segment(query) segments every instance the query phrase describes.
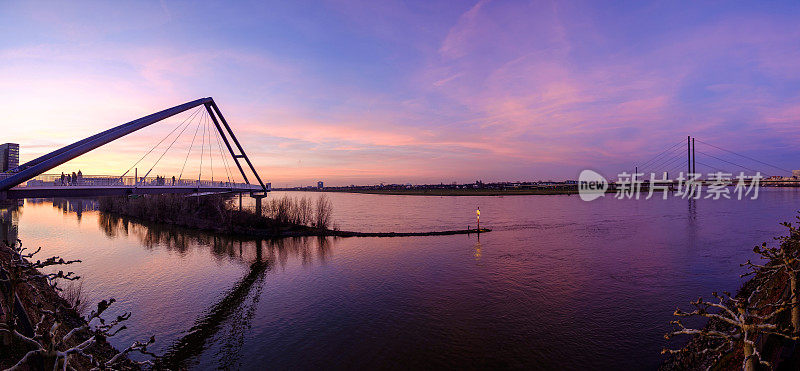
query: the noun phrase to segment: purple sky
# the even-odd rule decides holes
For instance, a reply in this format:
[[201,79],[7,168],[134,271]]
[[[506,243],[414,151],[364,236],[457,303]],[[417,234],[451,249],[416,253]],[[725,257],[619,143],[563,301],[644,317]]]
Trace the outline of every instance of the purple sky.
[[[612,175],[631,168],[690,135],[786,169],[800,168],[800,8],[799,2],[682,2],[419,1],[364,1],[194,3],[190,2],[0,2],[0,94],[3,104],[3,141],[20,142],[24,161],[105,129],[195,98],[213,95],[264,177],[276,186],[309,184],[322,179],[328,184],[423,183],[576,178],[581,169],[590,168]],[[120,175],[185,117],[178,117],[52,170]],[[154,172],[169,175],[178,172],[190,145],[183,137]],[[702,163],[737,171],[713,160],[707,157]],[[149,168],[156,159],[146,159],[139,170]],[[760,167],[775,174],[789,175],[768,167]]]

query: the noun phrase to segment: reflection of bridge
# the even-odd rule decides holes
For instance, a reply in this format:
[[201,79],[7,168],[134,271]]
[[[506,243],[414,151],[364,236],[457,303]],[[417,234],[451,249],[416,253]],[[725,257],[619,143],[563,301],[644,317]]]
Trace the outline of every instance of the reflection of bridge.
[[[258,205],[268,190],[213,99],[209,97],[199,99],[152,114],[99,133],[42,156],[0,175],[0,200],[9,199],[51,197],[82,197],[143,194],[192,193],[247,193],[256,198]],[[178,133],[144,177],[128,176],[130,169],[121,176],[82,176],[65,182],[64,175],[48,175],[44,173],[77,157],[129,134],[196,107],[193,113],[140,159],[134,166],[174,133]],[[216,129],[216,143],[225,166],[225,181],[215,181],[198,179],[186,180],[180,176],[175,180],[158,177],[148,177],[149,174],[179,137],[199,117],[189,153],[194,145],[199,129],[203,124],[203,141],[199,148],[206,150],[206,130],[208,130],[208,155],[211,162],[213,178],[212,135],[211,122]],[[227,157],[222,149],[223,143],[245,182],[239,184],[231,180],[232,172],[228,167]],[[259,184],[250,184],[245,168],[249,170]],[[203,158],[206,154],[201,152],[200,173],[202,177]],[[209,116],[203,116],[204,110]]]

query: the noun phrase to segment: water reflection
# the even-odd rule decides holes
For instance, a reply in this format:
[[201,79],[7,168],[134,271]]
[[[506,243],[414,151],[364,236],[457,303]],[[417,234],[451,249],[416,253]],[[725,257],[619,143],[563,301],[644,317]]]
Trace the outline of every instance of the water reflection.
[[236,368],[241,352],[238,351],[244,342],[244,336],[252,326],[253,317],[261,294],[262,284],[266,273],[273,266],[269,260],[261,261],[263,246],[263,241],[256,241],[256,260],[250,267],[248,274],[237,283],[220,301],[207,311],[206,315],[199,319],[191,329],[181,338],[173,344],[164,356],[163,363],[167,368],[182,369],[187,367],[187,361],[195,358],[205,350],[208,340],[215,336],[224,325],[228,330],[221,339],[221,346],[226,356],[217,358],[222,362],[220,368],[227,369]]
[[13,244],[18,238],[18,227],[21,210],[18,206],[18,202],[7,202],[0,205],[0,241],[6,241]]
[[476,261],[480,259],[482,254],[481,249],[482,247],[480,241],[480,234],[477,234],[477,240],[474,246],[474,250],[473,257],[474,255]]
[[[232,261],[247,264],[248,268],[242,277],[220,287],[221,294],[217,299],[207,302],[199,315],[192,316],[191,327],[171,338],[159,337],[165,354],[165,362],[170,368],[183,369],[190,366],[211,344],[218,353],[219,368],[236,368],[240,364],[241,346],[253,324],[253,319],[257,310],[267,274],[276,267],[283,269],[293,261],[299,262],[303,265],[324,264],[332,257],[332,250],[338,239],[322,237],[297,237],[271,240],[257,239],[241,236],[220,235],[181,227],[147,222],[96,211],[98,203],[93,200],[69,199],[27,200],[33,212],[49,203],[62,214],[73,214],[79,219],[83,216],[88,220],[96,218],[99,229],[105,237],[118,241],[135,240],[143,251],[176,253],[181,258],[163,259],[164,264],[155,264],[152,269],[144,268],[133,276],[123,272],[120,276],[122,282],[138,282],[141,287],[160,287],[166,291],[175,290],[163,281],[164,273],[177,268],[173,264],[181,265],[191,261],[189,255],[195,252],[203,252],[220,261]],[[20,209],[15,206],[0,209],[3,238],[16,239]],[[229,272],[217,272],[206,269],[195,283],[197,287],[214,282],[211,278],[203,279],[203,275],[229,274]],[[128,298],[144,303],[147,308],[157,304],[151,300],[152,293],[141,297],[132,296]],[[149,316],[144,309],[137,312],[143,319]],[[83,267],[90,269],[103,269],[101,264]],[[184,267],[184,269],[196,270],[200,267]]]
[[95,211],[99,209],[99,202],[95,199],[67,198],[41,198],[37,199],[27,199],[27,202],[33,204],[44,204],[49,203],[53,205],[53,207],[57,208],[65,214],[72,213],[76,215],[78,221],[80,221],[85,211]]
[[276,266],[285,267],[290,258],[297,258],[305,265],[316,263],[324,264],[331,256],[331,249],[336,239],[323,237],[297,237],[267,240],[213,234],[201,231],[166,225],[132,220],[128,218],[100,212],[98,216],[98,225],[107,237],[134,236],[147,249],[163,248],[184,255],[192,248],[198,246],[208,246],[213,255],[219,258],[232,258],[250,264],[248,273],[227,292],[224,297],[205,312],[186,333],[169,347],[164,358],[165,367],[181,369],[190,366],[193,360],[207,349],[210,339],[214,339],[213,343],[218,349],[219,367],[225,369],[238,368],[241,355],[240,349],[249,330],[260,299],[266,273]]
[[[100,212],[98,216],[98,225],[107,237],[131,236],[136,237],[146,249],[164,248],[185,255],[191,247],[200,245],[210,247],[213,254],[218,257],[234,258],[248,263],[262,261],[262,254],[266,254],[266,261],[271,264],[276,263],[280,266],[285,266],[290,257],[298,257],[304,264],[310,264],[316,261],[323,264],[331,255],[331,246],[338,239],[333,237],[294,237],[266,240],[237,236],[221,235],[185,228],[141,221],[135,221],[128,218]],[[244,245],[255,245],[255,249],[245,249]]]
[[[571,197],[513,197],[480,199],[494,233],[416,238],[289,239],[272,241],[218,235],[162,225],[155,225],[89,211],[85,203],[26,204],[19,216],[19,236],[27,243],[47,249],[44,253],[86,259],[74,269],[84,278],[92,301],[113,296],[118,299],[115,310],[134,313],[129,329],[111,342],[120,348],[154,334],[158,341],[153,350],[167,357],[178,369],[264,369],[377,368],[400,364],[421,368],[504,368],[637,369],[656,368],[675,306],[716,290],[735,290],[740,284],[738,264],[752,257],[752,246],[785,231],[776,222],[793,217],[800,202],[800,190],[765,192],[754,202],[669,199],[631,201],[602,198],[590,203]],[[468,197],[426,197],[331,194],[341,228],[371,231],[399,230],[410,227],[434,230],[472,223],[475,201]],[[14,213],[4,212],[4,230],[15,231]],[[75,223],[78,210],[82,211],[82,224]]]

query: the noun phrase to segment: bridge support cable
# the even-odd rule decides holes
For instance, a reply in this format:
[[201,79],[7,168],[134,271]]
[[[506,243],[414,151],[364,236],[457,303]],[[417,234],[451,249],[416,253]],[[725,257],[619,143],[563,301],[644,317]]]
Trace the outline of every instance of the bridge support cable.
[[209,159],[211,175],[211,180],[213,184],[214,178],[214,174],[213,155],[211,141],[212,137],[212,133],[210,129],[211,129],[209,123],[210,120],[205,120],[207,129],[209,134],[208,139]]
[[665,172],[665,169],[668,173],[674,169],[670,168],[670,167],[683,158],[682,154],[677,154],[670,160],[661,165],[654,171],[650,171],[655,174],[659,174]]
[[683,158],[683,154],[679,152],[673,154],[672,157],[666,158],[658,164],[653,166],[652,168],[656,170],[662,170],[665,168],[669,167],[677,161],[682,159]]
[[716,171],[717,172],[726,173],[722,169],[709,165],[699,161],[696,161],[696,163],[707,167],[711,169]]
[[244,182],[248,184],[250,183],[242,166],[239,160],[240,155],[237,155],[233,149],[228,139],[214,114],[210,105],[206,105],[206,109],[212,119],[213,120],[218,132],[222,135],[223,140],[240,172],[242,174]]
[[194,135],[186,156],[185,159],[184,163],[179,174],[178,181],[182,180],[182,175],[184,171],[193,147],[194,142],[195,142],[198,131],[199,131],[200,125],[199,120],[194,134]]
[[[123,178],[147,156],[160,145],[179,128],[189,121],[189,124],[186,126],[190,125],[195,116],[200,112],[199,108],[191,114],[185,118],[183,122],[177,126],[168,134],[163,138],[155,145],[151,148],[140,158],[128,169],[120,176],[120,180]],[[183,130],[180,135],[179,133],[178,136],[182,135]],[[146,178],[147,175],[143,176]],[[138,184],[138,179],[136,181]]]
[[675,166],[666,172],[667,174],[671,173],[675,174],[673,173],[678,170],[683,168],[684,164],[681,163],[676,166]]
[[756,159],[751,157],[734,152],[720,147],[706,142],[701,140],[697,139],[697,141],[706,145],[744,158],[770,167],[776,169],[789,173],[793,172],[787,169],[770,164]]
[[726,163],[732,165],[748,170],[754,172],[758,172],[758,171],[742,165],[725,160],[720,158],[701,151],[696,151],[701,154],[715,159]]
[[221,140],[218,133],[215,136],[216,140],[218,149],[218,152],[223,162],[224,167],[228,183],[231,183],[231,170],[230,170],[228,162],[224,152],[223,152]]
[[673,147],[672,149],[665,153],[657,160],[653,162],[648,166],[638,166],[644,169],[645,168],[657,168],[668,162],[672,161],[676,156],[682,156],[682,147]]
[[203,162],[205,154],[205,145],[206,131],[206,127],[205,123],[203,119],[206,116],[201,117],[201,121],[200,125],[202,126],[203,130],[201,145],[200,164],[198,179],[198,183],[202,178]]
[[227,178],[228,184],[232,183],[231,178],[231,173],[227,159],[222,148],[222,145],[219,133],[215,131],[215,141],[217,145],[218,151],[218,152],[222,160],[224,166],[225,172]]
[[639,164],[636,166],[644,168],[649,164],[654,161],[661,156],[672,150],[676,147],[680,145],[683,141],[680,141],[669,147],[663,151],[659,153],[647,161],[643,162],[645,163]]
[[[143,178],[147,178],[147,177],[150,173],[172,147],[178,139],[185,131],[191,124],[194,119],[194,116],[191,121],[185,125],[183,129],[181,131],[173,140],[167,148],[163,151],[161,155],[155,162],[147,172],[144,176]],[[198,107],[198,111],[194,113],[196,114],[198,112],[203,112]]]
[[682,148],[678,147],[673,147],[670,151],[666,153],[658,160],[654,162],[648,167],[639,166],[643,173],[645,169],[653,169],[657,170],[670,165],[675,161],[683,156],[682,152]]
[[[267,192],[268,191],[252,163],[247,155],[222,114],[220,110],[213,100],[205,105],[208,112],[217,129],[223,137],[223,139],[239,169],[245,181],[245,183],[250,184],[238,158],[242,158],[245,160],[251,171],[257,180],[263,192]],[[225,133],[220,125],[220,123],[224,126],[229,136],[236,146],[239,152],[239,156],[235,154]]]

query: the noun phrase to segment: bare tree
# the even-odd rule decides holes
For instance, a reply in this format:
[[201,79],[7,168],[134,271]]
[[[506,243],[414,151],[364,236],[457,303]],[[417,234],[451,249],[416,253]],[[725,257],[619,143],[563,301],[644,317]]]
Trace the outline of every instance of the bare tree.
[[333,207],[331,202],[326,195],[322,194],[317,200],[316,204],[315,227],[323,229],[328,227],[331,221],[332,215],[332,211]]
[[[65,328],[60,312],[66,309],[57,305],[55,310],[45,309],[40,303],[36,303],[41,315],[33,330],[33,335],[29,337],[17,330],[17,317],[11,309],[21,289],[35,281],[44,279],[49,286],[58,291],[57,280],[76,280],[80,278],[72,272],[40,273],[38,269],[56,265],[67,265],[81,260],[66,261],[58,256],[34,262],[30,261],[42,248],[28,254],[22,246],[22,242],[18,240],[18,244],[14,245],[5,244],[10,251],[11,257],[8,263],[3,265],[2,270],[5,277],[1,280],[11,289],[4,293],[3,308],[6,319],[5,323],[0,324],[0,333],[4,334],[4,345],[14,343],[31,349],[10,370],[32,369],[32,362],[45,365],[45,368],[67,370],[72,356],[79,356],[89,361],[95,368],[104,369],[111,368],[123,361],[132,362],[127,358],[128,354],[134,351],[154,357],[157,357],[146,348],[156,340],[152,337],[146,341],[138,341],[109,359],[102,361],[88,352],[89,348],[98,343],[105,343],[107,338],[115,335],[126,328],[123,323],[130,318],[131,313],[125,313],[109,321],[101,316],[115,300],[102,300],[84,320],[83,324],[71,329]],[[152,364],[149,360],[139,364]]]
[[[738,342],[741,340],[744,358],[742,368],[747,371],[756,370],[759,365],[771,366],[769,362],[762,360],[754,339],[760,334],[775,335],[790,339],[795,339],[772,322],[774,317],[788,308],[786,303],[782,302],[754,307],[754,299],[761,290],[761,284],[746,298],[733,297],[725,291],[722,295],[712,294],[716,301],[705,301],[702,297],[691,303],[696,308],[690,312],[685,312],[677,308],[673,315],[680,317],[688,317],[697,316],[719,321],[724,324],[727,330],[714,330],[709,328],[699,329],[686,328],[680,320],[670,322],[676,326],[676,330],[665,335],[666,340],[678,335],[695,335],[714,339],[720,344],[716,347],[704,349],[702,353],[712,352],[718,360],[721,355],[733,350]],[[674,354],[686,351],[686,349],[673,350],[669,349],[663,349],[661,354]]]
[[759,255],[761,259],[766,260],[766,264],[761,265],[753,263],[749,260],[741,266],[749,267],[750,271],[742,275],[742,277],[752,275],[763,275],[767,279],[784,275],[788,278],[790,291],[788,301],[791,308],[791,320],[794,336],[800,335],[800,298],[798,290],[798,273],[800,273],[800,267],[798,261],[798,254],[800,251],[800,238],[798,238],[798,230],[790,223],[786,222],[781,224],[789,229],[789,235],[775,238],[780,241],[779,247],[768,247],[766,242],[759,246],[754,247],[753,251]]
[[31,253],[26,253],[26,248],[22,247],[22,242],[18,240],[17,244],[10,244],[4,240],[4,245],[9,249],[10,257],[8,263],[0,267],[0,283],[7,284],[7,290],[2,291],[2,309],[5,316],[5,323],[0,324],[0,333],[3,333],[3,344],[7,346],[13,341],[15,335],[20,334],[17,330],[17,316],[27,316],[27,313],[16,313],[14,304],[17,300],[17,294],[24,285],[28,285],[31,281],[44,279],[54,290],[61,290],[57,285],[58,279],[75,280],[79,278],[72,272],[59,271],[56,273],[42,274],[38,270],[46,267],[58,265],[67,265],[79,262],[81,260],[73,260],[67,261],[55,255],[43,261],[29,262],[31,258],[40,251],[41,247]]

